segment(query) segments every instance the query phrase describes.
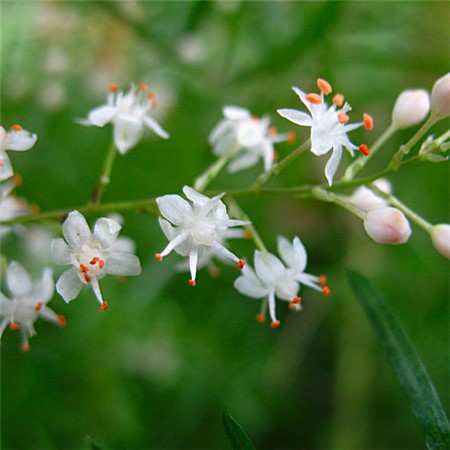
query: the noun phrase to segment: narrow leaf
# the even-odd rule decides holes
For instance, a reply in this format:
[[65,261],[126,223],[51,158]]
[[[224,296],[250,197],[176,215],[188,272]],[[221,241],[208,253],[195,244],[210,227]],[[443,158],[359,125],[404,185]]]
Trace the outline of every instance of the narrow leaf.
[[348,275],[350,283],[354,293],[379,337],[388,358],[393,367],[399,381],[405,390],[411,406],[412,411],[424,434],[428,449],[450,449],[450,429],[449,422],[440,400],[430,378],[407,333],[379,291],[364,277],[355,271],[349,271]]
[[247,434],[240,425],[228,412],[224,407],[223,416],[223,425],[234,450],[243,449],[255,449],[255,447],[251,441]]

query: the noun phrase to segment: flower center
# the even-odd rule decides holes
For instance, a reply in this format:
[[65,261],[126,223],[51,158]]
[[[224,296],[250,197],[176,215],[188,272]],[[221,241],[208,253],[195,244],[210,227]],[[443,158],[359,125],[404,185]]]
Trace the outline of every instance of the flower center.
[[210,245],[217,240],[217,234],[216,227],[211,223],[205,220],[200,221],[202,222],[194,223],[190,230],[191,239],[192,238],[196,244]]
[[254,119],[244,121],[238,126],[237,131],[237,139],[240,144],[245,147],[251,147],[255,146],[261,142],[264,136],[264,130],[259,120],[252,120]]
[[93,248],[86,244],[84,244],[81,249],[81,252],[75,256],[74,266],[79,270],[81,278],[87,282],[91,281],[92,277],[102,278],[104,274],[105,259],[102,250],[98,248]]

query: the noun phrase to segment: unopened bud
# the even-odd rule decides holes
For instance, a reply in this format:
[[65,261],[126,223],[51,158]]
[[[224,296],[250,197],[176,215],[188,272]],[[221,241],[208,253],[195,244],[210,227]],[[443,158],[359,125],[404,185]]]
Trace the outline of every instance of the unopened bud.
[[430,97],[427,91],[420,89],[415,90],[406,90],[401,93],[397,99],[392,112],[392,120],[393,126],[397,129],[407,128],[415,125],[421,122],[426,117],[430,110]]
[[382,244],[401,244],[406,242],[409,238],[411,234],[411,229],[408,221],[401,211],[392,207],[383,207],[371,210],[368,212],[364,221],[364,227],[369,236],[375,241]]
[[[350,202],[357,207],[362,210],[367,212],[372,209],[387,206],[388,202],[383,198],[374,193],[372,190],[364,186],[360,186],[350,197]],[[386,179],[383,178],[376,180],[373,184],[378,188],[387,194],[391,194],[392,191],[390,182]]]
[[431,229],[430,233],[433,244],[437,251],[441,254],[448,259],[450,259],[450,224],[437,224],[439,225],[434,225]]
[[431,108],[433,116],[436,118],[442,119],[450,116],[450,73],[448,73],[437,80],[434,85],[431,92]]

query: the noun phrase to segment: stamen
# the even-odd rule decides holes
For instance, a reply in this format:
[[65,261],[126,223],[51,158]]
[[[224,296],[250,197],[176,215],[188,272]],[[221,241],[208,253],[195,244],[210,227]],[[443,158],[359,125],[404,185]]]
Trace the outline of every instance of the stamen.
[[154,108],[157,106],[156,95],[154,92],[150,92],[147,96],[150,101],[151,106]]
[[58,326],[62,327],[61,328],[65,326],[66,324],[66,320],[64,316],[62,315],[58,315],[57,318],[58,322]]
[[327,95],[331,93],[332,92],[332,88],[329,82],[328,82],[324,79],[319,78],[318,80],[317,78],[317,84],[321,92],[325,95]]
[[252,115],[251,118],[251,120],[255,122],[259,122],[259,117],[255,115]]
[[287,137],[287,142],[290,144],[294,143],[296,140],[296,134],[293,132],[288,132]]
[[163,259],[163,258],[160,253],[156,253],[155,255],[155,259],[158,261],[162,261]]
[[244,260],[240,259],[236,264],[237,268],[241,270],[243,269],[246,263]]
[[4,166],[4,164],[1,160],[0,163],[0,167]]
[[12,322],[9,327],[10,329],[10,330],[14,331],[20,328],[20,325],[16,322]]
[[95,265],[99,260],[99,259],[98,257],[94,257],[90,262],[91,265]]
[[86,274],[88,271],[89,270],[88,267],[83,264],[80,264],[80,270],[81,272]]
[[322,290],[322,293],[326,296],[328,296],[331,292],[330,288],[328,286],[324,286]]
[[11,130],[18,131],[22,131],[23,129],[23,127],[21,125],[17,124],[13,124],[11,128],[13,129]]
[[262,324],[265,323],[266,319],[265,315],[261,314],[257,314],[256,316],[256,320],[260,323]]
[[21,344],[21,347],[20,347],[23,352],[28,352],[30,349],[31,348],[28,343]]
[[249,230],[245,230],[244,233],[244,238],[246,239],[250,239],[252,238],[252,234]]
[[31,213],[32,215],[36,215],[40,213],[41,210],[40,209],[39,205],[38,205],[34,203],[30,205]]
[[321,286],[325,286],[327,282],[327,276],[325,275],[320,275],[319,278],[319,283]]
[[368,156],[370,152],[370,151],[367,145],[366,144],[362,144],[359,146],[359,150],[364,156]]
[[103,312],[107,310],[108,308],[108,303],[105,301],[103,301],[100,308],[101,312]]
[[268,130],[268,135],[271,137],[275,137],[277,134],[277,129],[274,127],[270,127]]
[[190,279],[188,283],[189,283],[189,285],[193,287],[196,286],[196,281],[192,279]]
[[318,94],[314,93],[310,93],[306,95],[306,99],[311,103],[316,104],[321,104],[322,102],[322,97]]
[[22,185],[22,176],[21,178],[20,174],[15,173],[12,179],[13,182],[16,187],[17,187]]
[[332,102],[339,106],[339,107],[343,105],[344,101],[344,97],[343,95],[338,93],[332,98]]
[[139,89],[143,91],[149,90],[148,89],[148,88],[147,84],[143,83],[140,83],[139,85]]
[[278,151],[274,151],[273,156],[273,162],[275,162],[279,160],[279,153]]
[[92,279],[89,275],[85,274],[84,277],[86,282],[89,282],[87,283],[91,282]]
[[348,115],[346,113],[342,112],[339,112],[337,116],[340,123],[342,124],[346,124],[349,120],[350,119]]
[[276,328],[280,326],[281,322],[278,320],[276,321],[271,322],[270,326],[273,328]]
[[119,88],[119,86],[115,83],[111,83],[109,86],[109,91],[112,92],[116,92]]
[[103,269],[105,264],[105,261],[103,259],[99,259],[99,262],[98,262],[100,269]]
[[374,125],[374,122],[372,117],[368,114],[364,113],[363,115],[363,119],[364,127],[368,130],[372,130]]
[[36,311],[40,311],[42,308],[43,304],[44,303],[40,302],[35,306],[35,309]]
[[295,297],[291,302],[293,304],[299,304],[301,301],[301,297],[297,297],[299,296]]

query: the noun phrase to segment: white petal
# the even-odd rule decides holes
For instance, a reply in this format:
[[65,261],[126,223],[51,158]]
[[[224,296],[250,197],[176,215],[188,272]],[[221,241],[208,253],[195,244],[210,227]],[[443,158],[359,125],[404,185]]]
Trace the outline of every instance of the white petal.
[[295,238],[292,244],[285,238],[279,235],[278,240],[278,250],[281,257],[288,267],[295,269],[296,272],[303,272],[306,266],[307,262],[307,254],[305,249],[303,245],[298,237]]
[[0,181],[3,181],[13,176],[13,170],[11,162],[9,158],[5,152],[1,151],[0,152]]
[[143,120],[146,125],[156,133],[156,134],[165,139],[167,139],[170,137],[168,133],[159,125],[157,121],[150,116],[144,116]]
[[0,293],[0,316],[5,317],[10,317],[12,313],[12,308],[13,302],[1,292]]
[[112,245],[116,240],[119,233],[121,229],[121,225],[116,221],[112,219],[108,218],[99,218],[94,227],[94,236],[100,243],[103,248],[106,249]]
[[142,136],[143,132],[143,126],[142,121],[133,118],[128,116],[126,117],[123,116],[115,120],[114,131],[114,141],[118,149],[121,154],[125,154],[128,150],[135,146]]
[[255,251],[255,255],[254,259],[256,272],[259,278],[265,282],[269,286],[275,286],[280,278],[282,278],[286,270],[284,266],[280,260],[275,256],[270,253],[266,252]]
[[318,291],[322,291],[322,287],[319,284],[319,277],[305,273],[301,273],[296,276],[297,281],[298,281],[302,284],[312,288]]
[[177,234],[177,231],[167,220],[160,218],[158,220],[161,228],[165,235],[168,239],[169,241],[173,239]]
[[57,238],[52,240],[51,245],[51,252],[54,259],[57,264],[62,265],[66,265],[71,263],[71,250],[65,241],[61,238]]
[[261,152],[263,157],[264,165],[264,171],[268,171],[272,168],[274,160],[274,148],[272,143],[269,139],[265,139],[261,144]]
[[70,213],[65,221],[62,226],[62,231],[65,238],[67,242],[72,248],[76,248],[81,247],[84,243],[88,243],[92,238],[92,234],[86,220],[82,214],[75,210]]
[[102,127],[107,123],[112,121],[113,118],[117,111],[115,107],[105,105],[100,107],[96,108],[89,113],[87,123],[97,126]]
[[193,202],[196,206],[202,206],[207,203],[211,199],[203,194],[196,191],[196,190],[189,186],[184,186],[183,188],[183,192],[187,198]]
[[339,147],[334,147],[332,155],[328,161],[325,167],[325,175],[327,179],[330,186],[332,185],[333,179],[334,176],[338,168],[342,155],[342,147],[338,146]]
[[9,265],[7,270],[6,277],[6,282],[9,289],[13,297],[20,297],[31,294],[32,288],[32,281],[27,271],[18,262],[12,261]]
[[47,303],[53,296],[54,292],[54,288],[53,271],[50,267],[45,268],[39,281],[35,285],[33,291],[33,299],[40,303]]
[[222,120],[213,128],[208,137],[208,143],[212,145],[214,145],[229,129],[233,127],[229,120]]
[[90,283],[96,297],[101,306],[102,305],[104,301],[103,300],[99,284],[97,278],[93,277],[95,278],[92,278],[91,283]]
[[225,106],[223,109],[223,113],[226,118],[230,120],[240,120],[252,118],[250,112],[246,109],[241,107],[233,106]]
[[37,140],[37,134],[31,134],[25,131],[13,131],[9,133],[8,132],[6,140],[4,144],[4,149],[6,150],[25,151],[30,149],[34,145]]
[[234,262],[238,262],[239,258],[225,247],[221,244],[215,241],[214,241],[211,247],[215,254],[216,254],[222,259],[228,259]]
[[307,113],[297,110],[284,108],[286,109],[277,109],[278,114],[292,122],[300,126],[305,126],[312,127],[312,118]]
[[243,170],[253,166],[253,165],[257,164],[259,159],[259,155],[255,153],[251,152],[242,152],[240,156],[236,157],[228,166],[227,170],[231,173],[235,173],[241,170]]
[[72,268],[63,273],[58,280],[56,284],[56,289],[58,293],[67,303],[71,301],[77,297],[80,291],[83,286],[83,284],[79,277],[78,277],[76,269]]
[[132,276],[141,274],[141,269],[140,262],[137,256],[129,253],[121,252],[111,252],[107,254],[106,258],[105,269],[106,273],[114,275]]
[[268,295],[269,289],[259,280],[252,268],[245,266],[242,271],[244,274],[237,278],[234,283],[234,287],[241,293],[252,298],[262,298]]
[[59,324],[61,323],[60,320],[59,316],[50,308],[44,305],[39,311],[39,317],[54,323]]
[[157,204],[162,215],[173,224],[180,226],[185,222],[185,216],[192,216],[193,212],[192,208],[188,202],[178,195],[165,195],[156,199]]

